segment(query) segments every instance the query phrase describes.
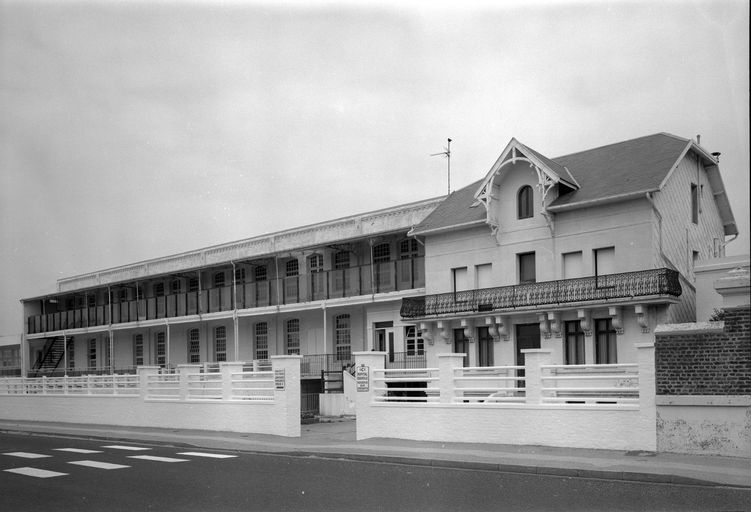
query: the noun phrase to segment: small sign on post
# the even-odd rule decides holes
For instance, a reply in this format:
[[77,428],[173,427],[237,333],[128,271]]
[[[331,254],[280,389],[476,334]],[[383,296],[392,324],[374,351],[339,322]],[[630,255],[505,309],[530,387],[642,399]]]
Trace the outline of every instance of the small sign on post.
[[275,369],[274,372],[275,390],[285,390],[285,368]]
[[356,379],[356,388],[357,392],[369,392],[369,367],[363,364],[356,367],[355,375]]

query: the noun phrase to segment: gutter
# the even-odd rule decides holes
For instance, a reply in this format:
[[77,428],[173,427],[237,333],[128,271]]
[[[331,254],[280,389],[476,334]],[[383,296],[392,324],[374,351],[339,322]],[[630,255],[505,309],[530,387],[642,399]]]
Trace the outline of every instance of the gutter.
[[430,229],[419,231],[414,231],[414,228],[407,233],[407,236],[413,237],[419,235],[433,234],[455,230],[476,225],[482,225],[486,223],[486,219],[481,219],[479,220],[471,221],[459,224]]

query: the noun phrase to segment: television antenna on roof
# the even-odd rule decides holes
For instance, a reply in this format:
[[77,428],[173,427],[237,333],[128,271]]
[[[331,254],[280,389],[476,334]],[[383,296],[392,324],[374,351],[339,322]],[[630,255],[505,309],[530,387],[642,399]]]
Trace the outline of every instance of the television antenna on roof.
[[447,185],[448,192],[446,193],[451,194],[450,185],[450,161],[451,153],[450,146],[452,139],[448,137],[447,142],[448,142],[447,147],[444,147],[444,151],[437,153],[429,155],[431,156],[437,156],[444,155],[447,159],[447,174],[448,186]]

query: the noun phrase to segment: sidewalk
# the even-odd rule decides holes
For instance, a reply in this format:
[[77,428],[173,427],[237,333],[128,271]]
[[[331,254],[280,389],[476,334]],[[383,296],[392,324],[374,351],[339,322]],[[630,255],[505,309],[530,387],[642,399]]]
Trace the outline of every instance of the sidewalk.
[[268,435],[191,430],[164,429],[0,420],[0,432],[42,434],[191,446],[206,449],[216,449],[298,456],[314,456],[366,461],[537,474],[693,485],[751,487],[751,460],[746,458],[673,454],[633,453],[617,451],[505,445],[423,442],[381,438],[356,441],[354,420],[348,419],[303,425],[301,438],[290,438]]

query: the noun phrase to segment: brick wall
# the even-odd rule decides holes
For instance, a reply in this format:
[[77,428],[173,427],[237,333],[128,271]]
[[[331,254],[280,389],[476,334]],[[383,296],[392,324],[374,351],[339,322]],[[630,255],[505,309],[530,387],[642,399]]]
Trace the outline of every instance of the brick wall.
[[688,332],[681,330],[657,332],[655,338],[656,385],[658,395],[751,395],[751,306],[734,307],[724,310],[724,329],[695,329]]

